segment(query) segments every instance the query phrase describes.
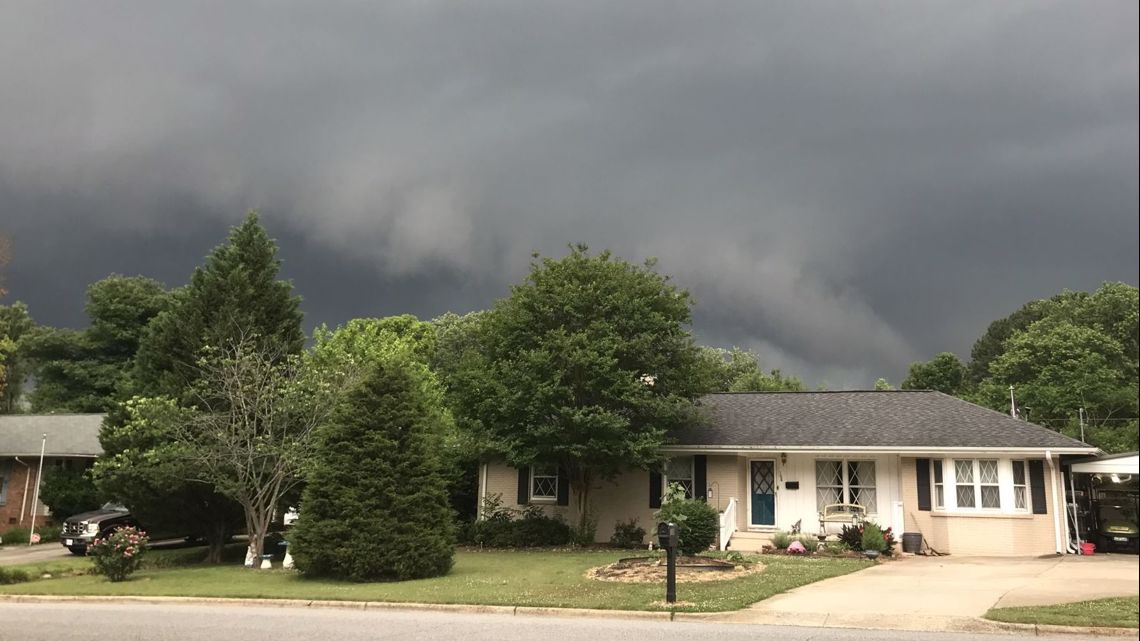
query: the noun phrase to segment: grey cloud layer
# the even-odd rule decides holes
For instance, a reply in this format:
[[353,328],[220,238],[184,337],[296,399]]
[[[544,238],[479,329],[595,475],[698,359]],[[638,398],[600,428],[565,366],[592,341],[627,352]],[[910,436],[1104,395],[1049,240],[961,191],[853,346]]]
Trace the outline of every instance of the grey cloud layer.
[[[132,236],[175,247],[189,216],[197,229],[260,206],[313,264],[352,266],[350,278],[316,267],[322,291],[307,305],[310,318],[337,323],[363,291],[420,314],[488,302],[524,271],[531,250],[554,252],[579,239],[634,259],[654,254],[699,300],[697,329],[707,341],[762,347],[775,362],[832,384],[866,384],[879,375],[900,376],[910,360],[947,347],[964,352],[986,322],[1029,298],[1111,279],[1137,279],[1137,12],[1135,2],[1096,3],[534,3],[213,3],[25,3],[0,25],[0,193],[8,204],[2,215],[28,234],[16,245],[33,248],[62,225],[125,243]],[[15,268],[32,298],[40,264],[26,261]]]

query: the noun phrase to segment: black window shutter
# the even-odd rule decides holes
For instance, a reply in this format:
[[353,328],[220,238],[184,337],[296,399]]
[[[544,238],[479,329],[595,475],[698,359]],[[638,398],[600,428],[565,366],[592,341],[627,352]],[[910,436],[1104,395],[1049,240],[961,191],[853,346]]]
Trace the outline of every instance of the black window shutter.
[[518,469],[518,488],[517,505],[528,505],[530,493],[530,471],[528,467],[523,467]]
[[1046,514],[1047,510],[1043,462],[1042,460],[1028,460],[1030,490],[1031,494],[1032,510],[1033,514]]
[[649,476],[649,507],[655,509],[661,507],[663,478],[661,472],[650,471]]
[[569,480],[564,470],[560,468],[558,473],[557,488],[557,497],[556,504],[560,506],[569,506]]
[[918,509],[921,511],[931,511],[931,495],[930,472],[930,459],[926,458],[920,458],[915,460],[915,464],[917,487],[917,495]]
[[694,455],[694,498],[707,502],[707,455]]

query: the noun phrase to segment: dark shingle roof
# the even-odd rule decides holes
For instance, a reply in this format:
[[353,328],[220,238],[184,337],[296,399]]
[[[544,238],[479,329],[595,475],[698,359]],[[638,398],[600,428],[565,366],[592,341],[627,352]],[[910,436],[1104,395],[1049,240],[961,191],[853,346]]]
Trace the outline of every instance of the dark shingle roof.
[[675,435],[677,445],[760,447],[774,446],[811,447],[967,448],[1091,448],[1085,444],[1050,430],[938,392],[928,391],[837,391],[831,392],[725,393],[708,395],[700,399],[700,405],[708,419],[707,424],[684,429]]
[[51,414],[47,415],[10,415],[0,416],[0,456],[40,456],[42,436],[47,433],[46,456],[96,456],[102,453],[98,437],[104,414]]

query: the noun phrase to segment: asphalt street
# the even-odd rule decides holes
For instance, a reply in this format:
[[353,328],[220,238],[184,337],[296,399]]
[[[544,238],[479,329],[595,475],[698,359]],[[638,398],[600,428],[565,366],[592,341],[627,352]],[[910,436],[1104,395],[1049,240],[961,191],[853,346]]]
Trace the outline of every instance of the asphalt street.
[[[391,640],[466,641],[517,639],[556,639],[560,641],[649,640],[672,641],[735,641],[739,640],[824,641],[976,641],[1011,638],[1007,635],[998,635],[746,625],[705,622],[680,622],[569,617],[564,618],[415,611],[280,607],[146,604],[98,604],[72,602],[64,603],[0,603],[0,641],[88,641],[106,639],[120,641],[247,641],[254,640],[291,641],[334,640],[338,641]],[[1057,641],[1088,638],[1053,636]]]

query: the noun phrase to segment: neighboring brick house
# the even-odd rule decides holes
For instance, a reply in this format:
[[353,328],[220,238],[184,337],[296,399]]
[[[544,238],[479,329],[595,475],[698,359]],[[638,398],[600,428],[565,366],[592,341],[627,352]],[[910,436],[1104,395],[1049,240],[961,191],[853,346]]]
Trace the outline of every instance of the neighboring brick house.
[[[936,391],[837,391],[709,394],[699,401],[708,423],[679,431],[662,451],[667,461],[660,471],[631,470],[596,487],[590,495],[599,541],[609,540],[615,522],[635,517],[649,531],[666,482],[680,482],[690,495],[715,505],[721,514],[721,547],[752,551],[767,543],[773,533],[798,526],[805,533],[817,533],[821,527],[820,513],[828,506],[855,510],[896,533],[920,532],[930,547],[943,553],[985,555],[1038,555],[1063,552],[1068,548],[1069,527],[1064,510],[1067,492],[1061,464],[1098,450],[1056,432]],[[572,522],[576,517],[571,489],[553,465],[514,469],[501,462],[489,462],[481,468],[480,498],[498,494],[507,508],[537,505]],[[841,526],[836,522],[821,525],[831,534]]]
[[53,469],[77,466],[88,467],[101,452],[98,436],[104,414],[52,414],[48,415],[0,415],[0,534],[15,527],[29,527],[35,513],[37,526],[53,524],[50,512],[41,502],[38,506],[34,500],[43,436],[47,437],[43,465],[45,478]]

